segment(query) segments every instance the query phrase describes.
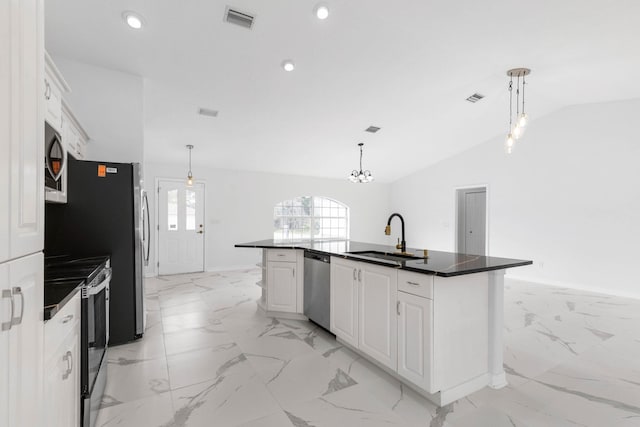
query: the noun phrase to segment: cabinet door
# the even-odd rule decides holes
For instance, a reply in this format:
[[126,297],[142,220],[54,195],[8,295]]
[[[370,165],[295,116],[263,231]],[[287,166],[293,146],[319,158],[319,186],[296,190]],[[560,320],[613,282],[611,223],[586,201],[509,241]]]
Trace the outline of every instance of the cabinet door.
[[402,292],[398,292],[398,362],[397,371],[399,375],[425,390],[432,392],[431,382],[432,356],[432,300]]
[[43,354],[43,323],[42,319],[43,307],[43,254],[39,253],[8,262],[8,283],[14,299],[14,308],[13,323],[9,333],[9,412],[10,426],[34,426],[41,425],[40,418],[41,411],[38,405],[42,402]]
[[44,79],[44,95],[46,108],[45,115],[46,120],[54,129],[60,133],[62,133],[62,92],[55,82],[53,78],[48,75],[48,72]]
[[360,317],[359,344],[359,349],[387,367],[396,370],[397,356],[397,317],[396,313],[397,289],[397,270],[389,268],[375,266],[370,264],[361,264],[361,271],[359,271],[359,285],[360,289],[359,304]]
[[12,315],[11,311],[9,278],[8,267],[8,263],[0,263],[0,426],[9,426],[9,404],[10,388],[9,379],[10,372],[9,349],[9,340],[10,330],[7,330],[11,322]]
[[79,371],[80,367],[79,354],[79,333],[80,323],[75,321],[69,333],[55,352],[50,355],[45,367],[45,418],[51,427],[80,426],[80,380]]
[[16,258],[42,250],[43,246],[44,184],[44,134],[42,102],[44,60],[42,18],[42,4],[40,0],[2,2],[0,9],[0,26],[3,30],[0,40],[0,123],[0,148],[3,153],[0,160],[0,262]]
[[296,268],[296,263],[288,262],[267,262],[268,275],[267,308],[270,311],[288,312],[295,313],[297,305],[297,291]]
[[331,257],[330,286],[330,328],[331,332],[344,341],[354,347],[358,348],[358,285],[357,278],[358,264],[337,258]]

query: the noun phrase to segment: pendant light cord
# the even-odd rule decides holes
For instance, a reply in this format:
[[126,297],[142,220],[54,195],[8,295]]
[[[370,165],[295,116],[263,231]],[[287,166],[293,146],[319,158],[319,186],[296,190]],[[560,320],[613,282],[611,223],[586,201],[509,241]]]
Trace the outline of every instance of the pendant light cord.
[[510,98],[509,106],[510,114],[509,129],[509,133],[511,133],[512,123],[512,89],[513,77],[512,74],[510,79],[509,86],[509,100]]

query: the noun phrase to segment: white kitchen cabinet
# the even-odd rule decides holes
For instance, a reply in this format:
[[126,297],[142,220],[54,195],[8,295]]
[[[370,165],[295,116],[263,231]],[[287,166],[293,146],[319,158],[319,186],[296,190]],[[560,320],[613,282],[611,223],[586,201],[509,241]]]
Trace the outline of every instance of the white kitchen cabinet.
[[432,384],[433,371],[433,350],[432,333],[433,323],[432,318],[433,300],[404,292],[398,292],[398,354],[397,373],[403,378],[417,386],[429,392],[435,391]]
[[45,410],[45,417],[48,426],[55,427],[80,426],[80,420],[80,302],[80,291],[51,319],[44,326],[45,340]]
[[263,257],[263,262],[266,262],[266,270],[263,270],[263,284],[264,288],[262,300],[266,300],[266,309],[268,314],[276,316],[280,314],[291,314],[296,318],[304,318],[301,316],[294,316],[303,312],[303,251],[291,249],[274,249],[265,251],[266,253]]
[[358,348],[358,332],[359,312],[358,308],[359,290],[359,283],[357,277],[361,263],[351,261],[336,257],[331,257],[330,276],[330,330],[341,340],[354,347]]
[[276,262],[270,261],[267,266],[268,278],[267,309],[270,311],[276,311],[294,313],[297,311],[296,303],[297,301],[297,293],[296,262]]
[[45,68],[44,85],[45,115],[45,119],[58,133],[62,133],[62,97],[64,92],[69,92],[70,88],[49,55],[45,53]]
[[396,370],[397,360],[397,316],[396,312],[397,306],[397,269],[379,266],[371,264],[361,263],[358,271],[359,291],[358,303],[359,311],[359,335],[358,348],[366,354],[390,369]]
[[72,155],[75,159],[82,160],[86,158],[86,145],[89,138],[87,134],[84,130],[64,99],[62,101],[62,141],[68,154]]
[[42,0],[26,0],[1,2],[0,11],[0,26],[3,30],[0,40],[0,139],[0,150],[3,154],[0,158],[0,262],[21,257],[43,249],[44,206],[43,201],[44,183],[43,142],[44,138],[42,92],[44,88],[43,79],[44,73],[42,15]]
[[43,256],[42,252],[0,264],[0,426],[34,426],[43,425],[40,418],[41,413],[43,366]]

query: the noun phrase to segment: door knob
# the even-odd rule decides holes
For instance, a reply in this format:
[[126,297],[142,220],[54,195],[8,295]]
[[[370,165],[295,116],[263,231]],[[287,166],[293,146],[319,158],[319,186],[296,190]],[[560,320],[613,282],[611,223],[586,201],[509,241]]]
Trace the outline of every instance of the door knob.
[[196,232],[199,234],[203,234],[203,231],[201,230]]

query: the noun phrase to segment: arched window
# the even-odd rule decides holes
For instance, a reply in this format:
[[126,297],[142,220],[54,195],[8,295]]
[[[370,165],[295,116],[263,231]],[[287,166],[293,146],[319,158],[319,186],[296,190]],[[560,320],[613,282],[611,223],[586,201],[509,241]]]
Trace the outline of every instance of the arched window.
[[313,196],[303,196],[277,203],[274,209],[274,240],[298,240],[311,239],[315,240],[344,239],[349,239],[349,207],[339,202],[328,198]]

